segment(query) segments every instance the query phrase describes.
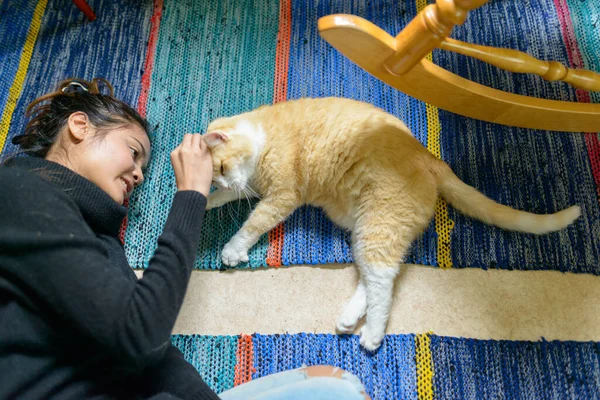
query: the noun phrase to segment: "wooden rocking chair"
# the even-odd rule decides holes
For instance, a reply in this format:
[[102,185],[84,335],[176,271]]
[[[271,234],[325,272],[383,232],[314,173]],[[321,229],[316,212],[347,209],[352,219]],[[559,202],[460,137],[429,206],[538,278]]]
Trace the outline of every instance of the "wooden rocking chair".
[[352,15],[338,14],[319,18],[318,25],[320,35],[335,48],[366,71],[391,86],[422,101],[454,113],[490,122],[526,128],[574,132],[600,132],[600,104],[579,103],[542,99],[514,94],[490,88],[463,78],[436,65],[424,58],[435,48],[451,51],[470,56],[512,72],[537,74],[550,81],[561,80],[581,89],[589,91],[600,91],[600,74],[585,70],[570,69],[555,61],[548,62],[539,60],[519,51],[474,45],[448,38],[453,27],[464,22],[469,11],[485,4],[489,0],[438,0],[419,13],[395,38],[365,19]]

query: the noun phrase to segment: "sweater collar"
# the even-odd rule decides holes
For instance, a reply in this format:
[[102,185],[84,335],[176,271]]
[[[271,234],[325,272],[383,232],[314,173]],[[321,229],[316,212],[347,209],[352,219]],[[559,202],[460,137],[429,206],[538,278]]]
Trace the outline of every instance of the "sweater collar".
[[62,191],[71,197],[79,208],[85,220],[96,233],[101,233],[113,236],[118,236],[122,221],[126,214],[127,209],[113,200],[110,196],[96,185],[82,176],[63,166],[54,162],[35,157],[19,157],[9,161],[8,166],[23,168],[60,187]]

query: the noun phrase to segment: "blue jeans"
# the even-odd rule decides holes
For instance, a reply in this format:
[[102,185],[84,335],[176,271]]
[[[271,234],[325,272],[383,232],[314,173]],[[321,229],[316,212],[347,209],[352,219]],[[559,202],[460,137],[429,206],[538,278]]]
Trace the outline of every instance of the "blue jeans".
[[222,400],[351,400],[362,400],[367,399],[363,386],[358,378],[350,373],[334,368],[336,375],[329,374],[319,375],[310,374],[310,367],[281,372],[251,381],[224,392],[219,395]]

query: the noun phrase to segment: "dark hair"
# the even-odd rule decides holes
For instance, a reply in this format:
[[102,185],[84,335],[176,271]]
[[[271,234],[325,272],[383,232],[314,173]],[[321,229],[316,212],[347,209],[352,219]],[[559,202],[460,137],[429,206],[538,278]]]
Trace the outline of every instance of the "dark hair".
[[[29,105],[26,111],[26,116],[32,118],[26,126],[24,134],[16,136],[12,139],[12,144],[20,146],[21,152],[33,156],[44,158],[47,154],[51,146],[55,143],[62,128],[66,125],[71,114],[84,111],[93,127],[101,129],[124,123],[136,123],[148,133],[149,129],[148,122],[132,107],[113,96],[113,88],[109,82],[102,78],[94,78],[91,82],[80,79],[68,79],[60,82],[56,90],[38,98]],[[100,93],[101,86],[108,90],[108,94]]]

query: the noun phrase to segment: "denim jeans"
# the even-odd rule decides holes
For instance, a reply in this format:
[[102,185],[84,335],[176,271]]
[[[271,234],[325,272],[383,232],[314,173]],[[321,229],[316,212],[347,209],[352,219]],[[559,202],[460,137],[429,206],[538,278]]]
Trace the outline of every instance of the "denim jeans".
[[219,395],[222,400],[345,400],[365,400],[364,387],[356,376],[344,371],[341,378],[324,376],[308,376],[303,368],[281,372],[266,376],[246,383],[224,392]]

